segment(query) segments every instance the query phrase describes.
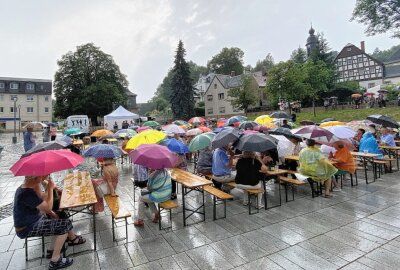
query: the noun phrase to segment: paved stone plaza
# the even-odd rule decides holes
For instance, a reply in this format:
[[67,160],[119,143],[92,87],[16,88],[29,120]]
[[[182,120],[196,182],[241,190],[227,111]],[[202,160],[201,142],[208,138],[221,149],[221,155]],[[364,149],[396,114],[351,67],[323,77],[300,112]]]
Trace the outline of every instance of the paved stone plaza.
[[[129,219],[129,239],[116,242],[112,241],[110,211],[98,215],[96,220],[98,248],[97,252],[91,251],[93,240],[91,219],[84,215],[74,217],[74,229],[88,240],[86,244],[68,249],[67,253],[74,257],[74,263],[69,269],[275,269],[399,269],[400,260],[400,172],[384,175],[377,182],[366,185],[363,174],[359,173],[359,186],[353,187],[346,181],[342,192],[334,193],[333,199],[311,198],[309,186],[298,189],[294,202],[283,202],[282,206],[268,210],[261,210],[258,214],[249,216],[247,207],[243,206],[239,200],[229,201],[227,207],[227,218],[216,221],[212,220],[212,199],[207,196],[207,221],[186,227],[182,226],[182,209],[173,212],[173,231],[158,231],[158,224],[153,224],[146,219],[144,228],[135,228]],[[22,177],[13,177],[8,169],[19,157],[23,150],[21,144],[11,145],[11,135],[0,134],[0,142],[5,148],[0,156],[0,206],[4,206],[0,212],[0,269],[47,269],[48,259],[41,259],[41,243],[30,243],[29,252],[30,261],[25,262],[24,241],[15,236],[12,217],[7,204],[12,203],[15,190],[21,183]],[[128,209],[133,213],[134,209],[132,184],[130,180],[131,170],[127,164],[119,165],[122,173],[118,193]],[[270,198],[276,198],[276,184],[269,184]],[[117,229],[117,237],[123,237],[125,230],[122,222]],[[188,200],[194,207],[201,198],[194,195]],[[193,217],[192,221],[196,221],[200,217]]]

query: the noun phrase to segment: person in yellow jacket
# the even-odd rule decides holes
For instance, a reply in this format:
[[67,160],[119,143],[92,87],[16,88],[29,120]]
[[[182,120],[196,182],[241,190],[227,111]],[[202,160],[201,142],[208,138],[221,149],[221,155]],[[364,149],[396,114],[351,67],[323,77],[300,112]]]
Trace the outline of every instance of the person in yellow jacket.
[[321,152],[315,145],[316,144],[314,140],[308,139],[306,143],[307,147],[301,150],[299,154],[299,160],[300,166],[299,170],[302,175],[308,176],[314,181],[324,183],[325,187],[325,197],[333,197],[330,193],[331,183],[331,177],[338,171]]

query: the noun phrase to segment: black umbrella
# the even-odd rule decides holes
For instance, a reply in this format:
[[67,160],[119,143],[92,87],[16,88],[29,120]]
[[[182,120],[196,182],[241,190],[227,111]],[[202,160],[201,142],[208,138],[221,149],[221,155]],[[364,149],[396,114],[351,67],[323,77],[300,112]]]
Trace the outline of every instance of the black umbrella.
[[234,145],[235,148],[241,151],[246,151],[263,152],[269,150],[278,148],[277,147],[277,140],[271,136],[260,133],[252,133],[250,134],[246,134],[240,137],[239,141]]
[[374,123],[381,125],[385,127],[398,128],[399,126],[399,124],[394,120],[387,116],[383,115],[371,115],[366,118]]
[[336,121],[336,119],[334,118],[327,118],[320,121],[320,123],[322,123],[332,121]]
[[290,115],[287,113],[283,111],[278,111],[276,112],[275,112],[271,114],[270,115],[271,118],[282,118],[291,119],[291,115]]
[[273,129],[272,128],[269,132],[270,134],[281,135],[282,135],[288,138],[295,138],[299,140],[301,140],[301,137],[298,136],[293,134],[290,129],[281,127]]
[[229,129],[225,129],[218,133],[214,138],[212,142],[212,148],[214,149],[223,147],[231,143],[233,143],[237,141],[241,134],[238,129],[234,129],[233,128]]
[[65,148],[68,144],[66,142],[62,141],[53,141],[49,142],[41,143],[35,146],[21,156],[21,157],[25,157],[38,152],[49,150],[57,150]]
[[248,129],[252,130],[256,127],[260,125],[259,124],[253,121],[246,121],[242,123],[241,123],[239,127],[241,129],[247,130]]

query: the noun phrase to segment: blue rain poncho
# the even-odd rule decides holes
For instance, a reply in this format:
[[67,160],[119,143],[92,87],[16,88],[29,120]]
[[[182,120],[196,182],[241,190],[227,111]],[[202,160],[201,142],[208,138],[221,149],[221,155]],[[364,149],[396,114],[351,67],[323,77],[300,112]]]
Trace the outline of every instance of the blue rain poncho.
[[371,154],[378,154],[380,155],[374,158],[383,158],[382,152],[379,150],[379,146],[376,139],[375,138],[371,132],[366,132],[362,137],[362,138],[360,141],[359,148],[359,152],[364,152],[366,151]]

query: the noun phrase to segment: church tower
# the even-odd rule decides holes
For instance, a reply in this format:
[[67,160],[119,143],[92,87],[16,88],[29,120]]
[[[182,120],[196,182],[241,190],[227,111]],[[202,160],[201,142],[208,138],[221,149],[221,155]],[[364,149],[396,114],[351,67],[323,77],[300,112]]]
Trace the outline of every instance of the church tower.
[[309,37],[307,38],[306,47],[307,51],[307,55],[309,58],[315,48],[316,49],[318,45],[318,40],[316,36],[314,35],[315,31],[311,26],[310,30],[309,31]]

